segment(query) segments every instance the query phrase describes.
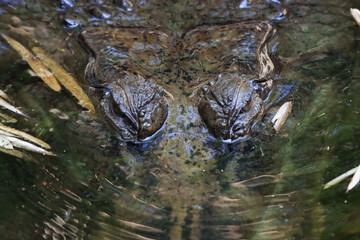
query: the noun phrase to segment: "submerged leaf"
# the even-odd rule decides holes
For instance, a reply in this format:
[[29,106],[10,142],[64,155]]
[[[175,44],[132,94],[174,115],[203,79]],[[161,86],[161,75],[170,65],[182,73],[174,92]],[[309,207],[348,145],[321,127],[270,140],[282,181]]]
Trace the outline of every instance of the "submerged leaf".
[[277,133],[279,131],[285,122],[288,116],[292,109],[292,103],[290,102],[286,102],[281,106],[271,121],[274,125],[273,127]]
[[56,91],[60,91],[61,87],[58,82],[54,76],[46,67],[42,62],[35,58],[35,56],[21,44],[20,43],[4,34],[1,34],[2,37],[17,51],[30,66],[43,81],[51,88]]
[[359,9],[354,8],[350,8],[350,11],[354,19],[359,26],[360,26],[360,13]]
[[0,98],[0,106],[1,106],[13,112],[23,116],[28,117],[27,115],[12,105],[6,101],[4,99]]
[[9,100],[9,98],[7,94],[1,90],[0,91],[0,97],[4,98],[5,99]]
[[0,148],[0,151],[13,156],[23,159],[31,159],[31,157],[24,153],[20,151],[14,149],[10,149]]
[[48,56],[48,55],[42,48],[38,47],[33,47],[35,48],[31,48],[36,55],[42,62],[42,63],[46,65],[55,76],[61,84],[65,87],[79,100],[79,104],[85,108],[95,113],[95,109],[92,103],[87,95],[80,86],[74,78],[61,66],[53,59]]
[[15,137],[15,135],[11,133],[4,131],[0,130],[0,135],[10,136]]
[[65,120],[69,120],[69,116],[66,114],[62,112],[58,109],[52,109],[48,111],[54,114],[60,118],[61,119]]
[[46,149],[51,149],[50,145],[49,145],[41,140],[26,133],[12,128],[6,126],[2,124],[0,124],[0,130],[10,133],[16,136],[22,137],[25,140],[30,141]]
[[13,149],[13,146],[8,139],[5,138],[7,137],[0,136],[0,147],[2,148],[9,149]]
[[51,152],[47,151],[35,145],[25,141],[18,139],[14,137],[7,136],[3,136],[3,138],[7,140],[15,147],[20,148],[26,150],[35,152],[52,156],[54,156],[56,155]]
[[330,188],[331,187],[342,181],[347,178],[351,176],[357,171],[358,167],[356,167],[339,176],[325,184],[324,189]]
[[359,183],[360,179],[360,164],[357,168],[357,169],[354,175],[353,176],[353,177],[347,188],[347,191],[346,192],[350,191],[352,189]]
[[4,119],[0,121],[2,122],[11,123],[16,123],[17,121],[18,120],[14,118],[2,113],[0,113],[0,118]]

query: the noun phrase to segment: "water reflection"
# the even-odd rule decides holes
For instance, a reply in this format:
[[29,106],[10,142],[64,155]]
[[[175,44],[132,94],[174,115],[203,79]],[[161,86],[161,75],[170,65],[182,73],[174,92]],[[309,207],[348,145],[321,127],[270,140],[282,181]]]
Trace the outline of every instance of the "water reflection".
[[[359,147],[359,88],[360,58],[356,55],[360,31],[347,14],[351,1],[345,3],[334,1],[318,4],[315,0],[311,6],[293,1],[279,3],[287,10],[286,17],[276,20],[277,37],[272,40],[278,44],[273,53],[282,63],[287,63],[279,74],[277,79],[280,83],[269,100],[274,106],[284,97],[293,101],[294,111],[281,132],[274,136],[266,119],[270,117],[270,112],[254,128],[254,134],[250,139],[230,145],[220,143],[208,138],[208,132],[203,132],[195,138],[186,128],[191,129],[194,119],[181,118],[181,127],[171,128],[148,144],[139,145],[123,144],[109,134],[101,120],[93,119],[78,106],[70,96],[50,92],[43,84],[27,74],[28,67],[7,48],[3,48],[0,68],[1,88],[16,99],[16,103],[33,116],[29,121],[21,120],[15,125],[45,139],[58,154],[57,158],[33,155],[37,162],[27,162],[1,154],[0,169],[0,235],[2,239],[285,239],[359,239],[359,189],[345,195],[346,184],[341,184],[323,192],[322,187],[324,182],[358,165]],[[213,10],[220,16],[234,16],[236,7],[228,9],[200,3],[197,8],[205,8],[197,16],[177,22],[169,29],[176,29],[190,24],[199,24]],[[1,1],[1,7],[23,19],[31,18],[30,13],[23,10],[24,1]],[[87,56],[76,55],[81,63],[75,63],[74,55],[63,58],[63,51],[55,51],[54,55],[69,69],[83,68]],[[70,117],[67,121],[48,111],[54,108],[59,109]],[[2,31],[8,29],[10,14],[4,13],[0,16],[4,21],[1,26]],[[254,11],[260,19],[262,14],[254,10],[265,3],[248,4],[246,11]],[[49,29],[42,40],[66,32]],[[39,1],[44,9],[51,9],[52,5]],[[241,6],[242,1],[234,2],[234,6]],[[173,109],[182,113],[182,108]],[[190,10],[184,4],[182,9]],[[49,46],[56,44],[49,41]]]

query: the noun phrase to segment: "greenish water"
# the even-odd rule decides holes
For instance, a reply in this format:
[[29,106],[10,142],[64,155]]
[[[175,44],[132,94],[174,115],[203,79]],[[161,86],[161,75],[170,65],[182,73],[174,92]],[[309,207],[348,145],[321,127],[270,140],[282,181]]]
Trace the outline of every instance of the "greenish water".
[[[107,20],[91,19],[85,11],[86,1],[31,1],[2,1],[0,3],[0,30],[27,45],[31,39],[36,40],[61,64],[81,81],[88,54],[80,46],[76,36],[85,26],[96,25],[135,26],[166,26],[167,31],[174,32],[204,23],[233,21],[240,22],[247,18],[270,22],[278,32],[268,45],[272,47],[272,57],[285,64],[277,76],[272,105],[279,105],[285,101],[293,101],[293,110],[279,134],[272,132],[268,114],[255,126],[249,139],[228,145],[193,135],[189,121],[184,119],[184,125],[190,128],[186,135],[177,128],[171,132],[169,126],[149,143],[135,145],[122,143],[108,131],[103,122],[83,110],[69,92],[54,93],[37,78],[29,75],[28,66],[4,41],[0,41],[0,87],[31,117],[27,119],[19,118],[17,123],[9,126],[26,131],[50,144],[57,157],[48,157],[32,153],[33,161],[22,160],[0,153],[0,239],[337,239],[360,239],[359,215],[360,207],[360,191],[358,187],[346,194],[347,180],[325,191],[322,185],[359,164],[360,122],[360,64],[359,49],[360,29],[350,16],[349,7],[360,7],[358,1],[254,1],[243,8],[246,1],[170,1],[138,2],[143,8],[131,12],[116,8],[107,9],[114,17]],[[15,31],[25,26],[34,28],[28,37],[20,37]],[[53,107],[68,115],[68,120],[61,119],[50,111]],[[64,19],[74,19],[80,24],[76,27],[69,26]],[[278,96],[282,92],[289,92],[284,99]],[[14,22],[14,15],[22,21]]]

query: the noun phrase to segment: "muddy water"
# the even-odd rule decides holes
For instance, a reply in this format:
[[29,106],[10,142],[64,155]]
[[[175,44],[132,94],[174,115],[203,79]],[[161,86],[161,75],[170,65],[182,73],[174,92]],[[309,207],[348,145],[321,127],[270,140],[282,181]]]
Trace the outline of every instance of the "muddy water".
[[[162,132],[148,143],[134,145],[120,142],[106,127],[101,117],[92,115],[83,110],[69,92],[54,93],[37,78],[30,75],[28,66],[4,41],[0,41],[0,85],[31,118],[21,119],[11,126],[28,132],[48,142],[58,157],[49,157],[33,154],[34,161],[25,161],[1,154],[0,169],[0,239],[360,239],[360,233],[358,212],[360,208],[358,188],[345,195],[346,183],[341,183],[331,189],[323,190],[324,183],[359,164],[359,134],[360,58],[358,58],[360,30],[350,17],[349,7],[360,7],[356,1],[178,1],[119,1],[116,7],[106,2],[94,8],[96,1],[40,1],[4,1],[0,2],[0,29],[27,46],[38,44],[46,50],[87,88],[82,79],[88,56],[76,36],[87,26],[144,26],[156,28],[175,35],[198,25],[256,20],[266,21],[276,29],[276,36],[268,43],[271,48],[270,55],[279,66],[278,74],[274,76],[275,84],[266,106],[267,112],[255,126],[249,138],[233,144],[224,144],[217,141],[203,129],[196,116],[196,110],[181,102],[172,106],[172,113],[178,118],[171,118]],[[282,130],[277,134],[272,131],[269,122],[274,110],[285,101],[293,101],[293,111]],[[56,108],[69,117],[65,120],[49,111]]]

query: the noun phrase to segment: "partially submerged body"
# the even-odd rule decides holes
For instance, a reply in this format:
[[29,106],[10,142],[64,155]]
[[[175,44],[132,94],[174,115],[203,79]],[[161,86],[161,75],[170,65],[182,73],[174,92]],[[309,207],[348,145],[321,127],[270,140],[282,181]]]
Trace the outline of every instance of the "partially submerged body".
[[[240,184],[236,188],[236,203],[219,191],[223,187],[218,179],[241,170],[241,177],[237,176],[228,181],[234,182],[266,173],[272,162],[263,155],[250,163],[241,164],[249,154],[259,153],[260,144],[254,145],[248,141],[240,141],[249,137],[256,142],[252,130],[262,119],[266,111],[267,99],[273,87],[273,78],[276,68],[270,56],[268,45],[275,31],[267,19],[242,19],[234,14],[227,18],[225,3],[217,1],[189,1],[197,10],[199,14],[182,25],[174,20],[180,30],[154,24],[154,19],[142,16],[136,9],[137,3],[127,6],[128,1],[117,1],[120,5],[117,14],[134,16],[139,13],[139,18],[114,24],[108,24],[104,21],[97,26],[82,28],[81,39],[89,53],[89,62],[85,71],[85,81],[90,96],[97,100],[98,113],[122,142],[131,142],[114,147],[117,151],[106,166],[116,170],[119,165],[115,157],[120,156],[125,160],[126,183],[139,184],[139,189],[128,194],[133,202],[126,206],[130,208],[138,203],[134,196],[150,204],[172,210],[166,213],[171,216],[171,228],[168,235],[174,239],[182,239],[187,226],[192,229],[190,234],[193,239],[201,238],[200,227],[211,228],[202,224],[200,217],[208,216],[204,209],[209,205],[238,211],[233,215],[242,216],[243,208],[250,211],[262,207],[263,201],[252,201],[263,193]],[[250,219],[247,215],[237,222],[244,233],[252,227],[246,226],[248,222],[254,222],[260,218]],[[100,18],[105,15],[101,13],[109,4],[95,5],[88,11]],[[85,11],[90,3],[79,0],[77,7]],[[135,219],[134,222],[149,222],[157,217],[154,213],[147,219]],[[239,9],[249,14],[257,7],[262,8],[254,2],[254,8]],[[104,158],[100,157],[90,164],[102,164]],[[113,204],[123,204],[120,198],[116,197]],[[157,12],[161,7],[147,6]],[[177,20],[188,15],[176,15]],[[260,125],[258,132],[265,133]],[[121,187],[121,182],[112,181]],[[230,228],[227,237],[233,233]],[[130,220],[132,215],[123,217]],[[70,7],[63,13],[72,11]],[[191,225],[185,222],[191,219]],[[247,198],[239,198],[241,194]]]
[[[165,125],[168,118],[178,118],[180,104],[186,114],[188,107],[195,109],[190,114],[181,117],[203,119],[198,125],[205,123],[211,135],[224,142],[234,142],[249,135],[254,124],[263,116],[264,110],[263,103],[270,91],[274,66],[268,54],[267,43],[273,33],[272,27],[268,24],[252,21],[240,23],[210,26],[202,26],[189,31],[178,37],[155,30],[144,28],[113,28],[103,27],[86,29],[82,34],[82,38],[91,52],[91,58],[86,70],[85,78],[87,83],[96,89],[96,93],[101,111],[107,120],[122,140],[134,142],[148,140],[154,135]],[[169,126],[175,122],[169,120]]]

